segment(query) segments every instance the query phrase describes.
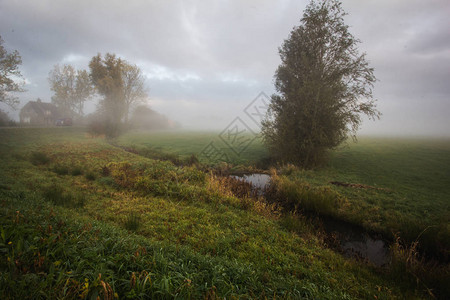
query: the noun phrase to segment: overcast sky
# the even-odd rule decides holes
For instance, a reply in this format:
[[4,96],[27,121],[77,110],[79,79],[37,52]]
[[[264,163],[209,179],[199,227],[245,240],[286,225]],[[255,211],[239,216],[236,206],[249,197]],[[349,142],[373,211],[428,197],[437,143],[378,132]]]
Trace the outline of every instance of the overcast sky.
[[[279,62],[278,48],[294,26],[299,25],[307,1],[274,0],[270,1],[199,1],[78,0],[72,1],[0,0],[0,33],[8,50],[18,50],[23,60],[21,70],[26,80],[27,92],[20,94],[21,106],[38,97],[49,103],[52,95],[47,79],[48,74],[55,64],[69,63],[80,69],[88,69],[88,61],[98,53],[114,53],[130,62],[138,65],[144,72],[149,95],[149,106],[181,123],[184,128],[223,129],[238,116],[246,123],[251,122],[243,110],[262,92],[270,96],[274,91],[273,76]],[[373,93],[378,100],[378,108],[383,114],[381,121],[364,121],[361,134],[429,134],[450,135],[450,10],[450,0],[415,1],[369,0],[343,0],[343,8],[348,14],[345,21],[353,35],[363,42],[358,46],[367,56],[378,80]],[[87,104],[88,112],[94,111],[95,103]]]

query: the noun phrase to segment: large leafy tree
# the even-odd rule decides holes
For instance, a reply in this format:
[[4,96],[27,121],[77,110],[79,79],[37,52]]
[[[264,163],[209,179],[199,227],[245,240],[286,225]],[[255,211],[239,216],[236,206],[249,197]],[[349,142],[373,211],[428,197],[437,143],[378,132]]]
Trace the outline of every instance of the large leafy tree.
[[141,102],[147,97],[144,86],[144,78],[139,67],[133,65],[122,59],[117,57],[113,54],[108,53],[103,57],[99,54],[91,59],[89,66],[91,79],[99,94],[103,95],[103,99],[100,104],[100,111],[113,123],[119,124],[121,121],[128,122],[128,117],[130,109],[134,104]]
[[361,115],[365,114],[371,118],[379,118],[380,114],[376,109],[375,102],[372,96],[372,88],[376,79],[371,68],[365,58],[365,54],[360,54],[357,48],[358,40],[349,31],[343,20],[345,14],[338,0],[326,0],[318,3],[311,1],[304,11],[300,26],[295,27],[279,49],[281,63],[275,74],[275,87],[278,93],[272,95],[267,118],[263,123],[262,131],[264,140],[270,151],[279,161],[295,163],[304,167],[313,167],[324,159],[327,150],[337,147],[351,135],[354,137],[361,123]]
[[0,35],[0,102],[5,103],[14,109],[18,103],[18,98],[12,93],[25,91],[22,88],[24,83],[22,80],[22,76],[18,68],[22,61],[21,57],[16,49],[13,53],[8,53],[6,49],[3,46],[3,41]]
[[71,65],[55,65],[48,78],[52,91],[54,91],[54,96],[52,96],[52,102],[58,106],[64,113],[72,117],[83,116],[84,112],[84,103],[92,96],[93,90],[87,70],[77,70]]

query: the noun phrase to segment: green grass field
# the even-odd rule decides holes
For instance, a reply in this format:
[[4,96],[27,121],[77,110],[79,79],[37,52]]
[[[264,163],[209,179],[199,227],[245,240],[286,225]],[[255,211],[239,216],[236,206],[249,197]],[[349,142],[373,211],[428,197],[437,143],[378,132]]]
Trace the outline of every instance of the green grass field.
[[[328,165],[317,170],[311,171],[295,170],[286,177],[296,182],[305,182],[315,187],[328,187],[337,192],[346,200],[346,206],[332,212],[334,217],[346,220],[356,224],[360,224],[368,229],[383,233],[388,236],[392,236],[394,232],[410,242],[417,240],[430,252],[435,253],[440,246],[441,256],[448,256],[450,247],[450,186],[449,182],[450,174],[450,140],[424,139],[411,139],[361,138],[358,143],[349,145],[332,153]],[[335,181],[362,185],[362,188],[337,186],[330,183]]]
[[[82,128],[0,128],[0,237],[0,291],[4,299],[74,298],[91,299],[99,298],[200,299],[238,298],[325,299],[402,299],[427,298],[434,294],[444,298],[449,295],[445,285],[449,269],[445,266],[435,269],[423,278],[415,277],[422,268],[406,249],[396,252],[391,265],[385,268],[378,268],[365,263],[347,259],[327,248],[323,234],[316,230],[310,220],[298,215],[285,215],[262,200],[236,197],[220,179],[193,166],[177,166],[169,161],[156,160],[126,151],[100,138],[94,139],[86,135]],[[307,172],[287,167],[279,177],[288,182],[305,182],[319,190],[325,185],[347,200],[336,216],[348,219],[353,206],[360,205],[356,212],[376,206],[383,216],[392,211],[402,214],[408,200],[400,202],[401,211],[387,204],[391,194],[373,203],[379,197],[362,194],[369,191],[330,186],[328,181],[337,180],[387,188],[406,198],[420,178],[407,179],[410,185],[396,180],[397,172],[384,179],[384,171],[403,155],[395,153],[395,149],[411,149],[411,158],[424,152],[428,161],[411,169],[420,173],[446,176],[446,171],[423,169],[432,161],[448,154],[448,143],[434,143],[433,151],[386,141],[392,148],[389,152],[380,144],[362,140],[358,146],[338,151],[324,169]],[[175,133],[130,133],[119,138],[113,144],[145,151],[149,146],[154,150],[146,153],[166,152],[187,157],[200,151],[215,134]],[[433,190],[433,184],[418,188],[424,193],[412,200],[406,218],[423,217],[422,206],[431,210],[428,221],[445,217],[449,210],[444,197],[447,189]],[[260,142],[256,141],[231,163],[250,165],[267,156]],[[358,161],[359,167],[352,167],[345,163],[363,158],[366,152],[372,153],[372,160],[378,169],[371,175],[364,162]],[[431,199],[425,197],[427,188],[435,191],[439,208],[432,209]],[[390,156],[393,162],[377,163],[377,153]],[[374,190],[377,195],[386,191]]]
[[[288,174],[286,179],[300,185],[304,184],[316,188],[327,188],[334,191],[345,200],[345,206],[334,209],[329,215],[364,227],[370,230],[382,233],[387,237],[392,238],[397,234],[408,242],[413,242],[418,238],[428,252],[436,253],[436,238],[443,249],[441,255],[448,256],[450,245],[450,198],[450,140],[417,138],[389,138],[361,137],[356,144],[351,141],[339,149],[331,153],[329,161],[326,165],[311,171],[296,170]],[[203,148],[211,141],[220,145],[219,133],[171,132],[159,132],[153,133],[135,132],[119,137],[119,144],[133,147],[137,149],[151,149],[156,152],[173,154],[183,158],[195,153],[203,163],[213,163],[201,155]],[[258,137],[239,155],[233,155],[229,149],[229,162],[234,165],[254,165],[265,159],[268,155],[262,144],[262,140]],[[330,183],[335,181],[368,186],[370,188],[341,187]],[[226,151],[226,145],[222,145]]]
[[242,147],[236,146],[230,142],[228,144],[223,140],[228,141],[226,137],[220,138],[220,132],[163,131],[157,132],[136,132],[131,132],[118,138],[117,142],[121,145],[133,147],[139,150],[147,149],[156,152],[165,153],[178,156],[182,159],[188,157],[193,154],[197,156],[201,163],[215,165],[218,161],[211,160],[204,151],[211,142],[217,150],[226,155],[226,161],[234,165],[242,165],[247,166],[256,164],[268,157],[268,153],[262,145],[261,137],[248,134],[243,135],[244,142]]

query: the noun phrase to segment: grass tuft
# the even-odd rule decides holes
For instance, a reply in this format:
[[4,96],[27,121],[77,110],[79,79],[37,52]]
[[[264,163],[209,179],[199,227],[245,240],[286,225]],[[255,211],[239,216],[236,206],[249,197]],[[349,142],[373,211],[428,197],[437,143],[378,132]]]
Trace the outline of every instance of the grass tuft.
[[55,205],[66,207],[76,208],[80,208],[84,206],[86,201],[85,196],[81,193],[76,193],[66,192],[61,186],[57,185],[52,185],[45,188],[43,192],[43,198]]
[[51,160],[47,155],[46,153],[42,152],[32,152],[31,155],[30,161],[35,165],[43,165],[48,164]]
[[284,176],[278,176],[277,174],[273,174],[271,180],[271,185],[267,191],[267,197],[272,201],[276,202],[289,211],[295,211],[298,209],[303,209],[308,211],[330,216],[333,216],[346,201],[339,193],[330,188],[325,186],[319,187],[315,187],[305,182],[291,180]]
[[96,176],[95,172],[90,170],[91,171],[86,172],[85,174],[85,178],[90,181],[94,181],[95,180],[97,176]]
[[125,228],[130,231],[136,231],[138,230],[140,226],[141,220],[140,216],[137,213],[133,212],[129,214],[128,213],[125,223]]
[[105,176],[107,177],[102,177],[98,179],[98,182],[103,185],[112,186],[112,187],[116,186],[115,182],[113,178],[109,176]]
[[83,174],[83,168],[81,166],[77,165],[78,166],[75,166],[71,169],[70,174],[73,176],[79,176]]
[[411,285],[416,285],[424,290],[430,296],[434,298],[437,296],[450,295],[450,287],[448,284],[448,278],[450,278],[450,267],[447,265],[440,265],[436,262],[430,261],[426,261],[420,254],[418,250],[419,243],[416,241],[408,245],[397,236],[396,237],[395,241],[390,247],[391,259],[391,263],[388,270],[391,276],[396,279],[400,278],[405,282],[409,281]]
[[54,172],[59,175],[67,175],[69,172],[69,168],[67,166],[59,164],[56,164],[53,168],[53,172]]

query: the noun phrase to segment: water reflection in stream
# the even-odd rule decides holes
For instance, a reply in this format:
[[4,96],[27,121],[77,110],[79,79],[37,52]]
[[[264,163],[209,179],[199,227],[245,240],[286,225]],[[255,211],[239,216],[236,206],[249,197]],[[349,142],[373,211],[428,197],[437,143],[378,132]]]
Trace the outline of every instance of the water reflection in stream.
[[[389,262],[389,252],[387,243],[382,239],[370,234],[361,228],[341,221],[322,217],[320,220],[323,225],[323,228],[328,235],[336,238],[340,247],[340,250],[346,257],[366,259],[377,266],[383,266]],[[252,184],[258,195],[263,195],[265,189],[270,185],[270,175],[257,173],[237,176],[239,175],[233,175],[232,177]]]
[[389,251],[387,243],[380,237],[370,234],[361,228],[344,222],[327,218],[321,218],[321,219],[325,232],[336,237],[339,242],[341,250],[346,257],[366,259],[377,266],[381,266],[386,265],[389,261]]
[[271,176],[266,174],[260,174],[256,173],[256,174],[233,175],[234,178],[243,180],[250,183],[256,188],[263,189],[267,186],[269,185]]

